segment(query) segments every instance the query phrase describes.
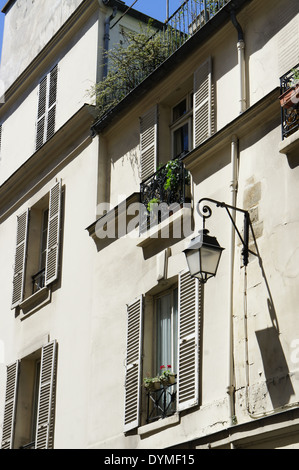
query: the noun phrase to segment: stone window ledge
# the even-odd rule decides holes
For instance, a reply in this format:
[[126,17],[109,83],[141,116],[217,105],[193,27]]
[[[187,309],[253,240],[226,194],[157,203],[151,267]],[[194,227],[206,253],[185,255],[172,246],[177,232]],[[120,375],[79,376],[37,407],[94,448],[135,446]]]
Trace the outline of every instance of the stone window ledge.
[[158,432],[164,429],[180,423],[180,418],[179,413],[175,413],[175,414],[167,418],[161,419],[149,424],[147,424],[138,428],[138,433],[141,437],[145,437],[146,435],[151,433]]
[[30,315],[43,306],[51,301],[51,289],[47,287],[43,287],[43,288],[39,290],[26,299],[19,305],[23,315],[22,318],[24,318]]
[[289,155],[299,150],[299,130],[298,130],[285,139],[279,143],[279,152],[286,155]]

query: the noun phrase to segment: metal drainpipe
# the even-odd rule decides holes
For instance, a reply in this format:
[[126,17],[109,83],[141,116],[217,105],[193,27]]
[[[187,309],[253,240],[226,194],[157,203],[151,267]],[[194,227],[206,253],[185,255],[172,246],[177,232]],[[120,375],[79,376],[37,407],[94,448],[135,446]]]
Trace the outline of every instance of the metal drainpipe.
[[245,60],[245,44],[243,31],[241,26],[236,18],[235,11],[231,9],[231,20],[238,33],[238,41],[237,45],[238,57],[239,71],[240,93],[240,115],[246,110],[247,103],[246,105],[246,83]]
[[[232,425],[236,424],[235,409],[235,381],[234,358],[234,346],[233,323],[233,305],[234,283],[234,269],[235,247],[235,230],[233,224],[231,227],[230,249],[229,272],[229,346],[228,369],[228,385],[227,390],[229,397],[229,416]],[[243,30],[236,18],[235,11],[231,9],[231,20],[238,33],[238,42],[237,44],[239,69],[240,73],[239,77],[240,81],[240,114],[244,112],[246,108],[246,86],[245,63],[245,46]],[[231,141],[231,157],[232,179],[230,186],[231,188],[231,205],[236,208],[238,184],[238,140],[237,136],[233,135]],[[232,211],[231,215],[233,220],[235,221],[236,215],[235,211]]]
[[104,62],[103,71],[103,79],[107,77],[108,71],[108,56],[107,54],[109,49],[110,33],[110,24],[112,20],[116,15],[117,11],[117,6],[113,7],[113,12],[105,21],[104,45],[104,49],[103,58]]
[[[233,320],[233,305],[234,283],[234,269],[235,247],[235,230],[232,224],[231,230],[230,247],[229,274],[228,278],[229,286],[229,346],[228,369],[228,383],[227,392],[229,396],[229,409],[230,407],[229,415],[232,425],[235,424],[235,396],[234,398],[235,389],[234,354],[233,347],[234,349]],[[232,178],[230,186],[231,188],[231,205],[236,208],[238,184],[238,140],[237,136],[233,135],[231,141],[231,164]],[[232,211],[231,216],[235,223],[236,211]]]

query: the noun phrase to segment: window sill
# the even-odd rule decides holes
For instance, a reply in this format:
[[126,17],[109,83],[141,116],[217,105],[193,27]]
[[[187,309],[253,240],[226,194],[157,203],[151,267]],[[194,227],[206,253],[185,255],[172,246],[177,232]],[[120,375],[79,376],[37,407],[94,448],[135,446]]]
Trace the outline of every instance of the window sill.
[[156,240],[168,238],[177,238],[178,241],[183,238],[188,237],[192,231],[192,219],[191,221],[192,213],[191,204],[188,204],[188,207],[183,207],[167,218],[160,223],[141,234],[139,241],[137,245],[139,247],[145,248]]
[[43,306],[51,301],[51,291],[48,287],[44,287],[36,292],[32,295],[23,301],[20,305],[20,309],[21,309],[23,314],[23,318],[24,318],[35,312],[35,311],[39,309]]
[[279,152],[286,155],[289,155],[299,150],[299,130],[298,130],[285,139],[279,143]]
[[152,423],[142,426],[138,429],[138,434],[142,437],[146,437],[147,434],[158,432],[166,428],[170,427],[174,425],[179,424],[180,420],[179,413],[175,413],[175,414],[167,418],[161,419]]

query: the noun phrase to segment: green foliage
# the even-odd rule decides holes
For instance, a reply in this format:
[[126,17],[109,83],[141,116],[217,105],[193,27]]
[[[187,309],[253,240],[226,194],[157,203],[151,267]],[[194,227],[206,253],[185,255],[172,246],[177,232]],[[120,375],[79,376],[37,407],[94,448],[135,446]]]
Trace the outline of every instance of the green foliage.
[[154,204],[158,204],[160,203],[160,199],[156,197],[153,198],[148,202],[147,207],[148,212],[151,212],[152,210],[153,203]]
[[165,31],[155,31],[152,24],[150,20],[147,26],[140,25],[140,33],[122,30],[122,41],[107,52],[104,52],[104,57],[108,60],[109,66],[109,71],[107,77],[93,86],[90,93],[95,102],[100,117],[105,114],[112,108],[144,79],[149,75],[160,65],[164,62],[176,47],[176,36],[171,33],[170,29]]

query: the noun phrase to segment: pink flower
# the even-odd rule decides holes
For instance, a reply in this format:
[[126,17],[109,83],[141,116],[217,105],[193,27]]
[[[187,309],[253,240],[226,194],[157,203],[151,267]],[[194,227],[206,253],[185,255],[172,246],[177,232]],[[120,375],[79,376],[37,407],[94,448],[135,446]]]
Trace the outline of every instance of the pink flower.
[[163,365],[161,365],[160,367],[160,371],[161,370],[166,367]]
[[168,368],[171,368],[171,365],[167,365]]

